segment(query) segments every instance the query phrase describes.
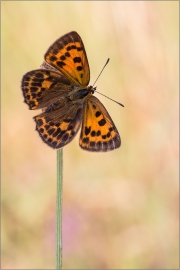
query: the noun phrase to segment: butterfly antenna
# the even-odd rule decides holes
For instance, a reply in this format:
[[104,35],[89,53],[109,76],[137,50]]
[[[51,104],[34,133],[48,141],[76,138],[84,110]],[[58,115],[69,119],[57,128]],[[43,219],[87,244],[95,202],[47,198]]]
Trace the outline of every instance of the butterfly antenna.
[[93,85],[94,86],[101,74],[108,63],[110,59],[111,58],[108,58],[105,64],[97,78]]
[[[96,87],[94,91],[95,92],[96,92],[109,99],[121,106],[124,107],[124,105],[119,102],[116,101],[101,93],[96,90]],[[108,63],[110,59],[109,57],[106,62],[99,75],[94,83],[92,87],[94,86],[101,74]]]
[[114,102],[123,107],[125,106],[119,102],[116,101],[101,93],[96,90],[94,91],[100,94]]

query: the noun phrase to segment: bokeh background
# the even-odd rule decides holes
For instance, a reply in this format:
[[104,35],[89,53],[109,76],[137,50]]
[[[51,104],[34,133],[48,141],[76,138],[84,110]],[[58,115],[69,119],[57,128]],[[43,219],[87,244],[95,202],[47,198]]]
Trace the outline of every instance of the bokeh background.
[[55,269],[55,217],[56,185],[56,152],[43,143],[35,130],[35,124],[31,118],[40,111],[29,111],[27,106],[23,101],[20,85],[23,74],[39,67],[43,60],[43,56],[51,44],[62,35],[75,29],[83,39],[91,68],[91,85],[95,80],[107,59],[112,59],[97,82],[98,91],[124,104],[124,108],[97,94],[96,95],[106,107],[120,132],[122,145],[120,149],[107,153],[91,153],[81,150],[78,145],[79,134],[64,150],[63,215],[63,269],[178,269],[179,254],[178,207],[179,189],[178,185],[179,165],[179,97],[178,87],[179,77],[179,2],[173,1],[66,1],[2,1],[1,6],[1,75],[2,137],[2,215],[1,226],[2,244],[1,269]]

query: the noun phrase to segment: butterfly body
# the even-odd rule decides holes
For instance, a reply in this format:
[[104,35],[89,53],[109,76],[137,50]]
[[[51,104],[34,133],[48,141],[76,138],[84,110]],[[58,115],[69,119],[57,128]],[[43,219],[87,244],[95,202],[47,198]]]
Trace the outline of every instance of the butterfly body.
[[36,124],[36,129],[44,142],[53,148],[57,149],[62,147],[69,143],[75,136],[81,126],[81,131],[79,144],[82,149],[95,152],[104,152],[112,150],[119,147],[121,142],[119,134],[112,120],[107,111],[100,101],[93,95],[96,89],[91,86],[88,86],[90,78],[90,73],[88,61],[83,43],[79,35],[73,31],[59,38],[48,50],[45,55],[45,60],[41,66],[41,69],[30,71],[23,76],[21,88],[23,92],[25,102],[31,110],[38,109],[43,109],[42,113],[34,117]]

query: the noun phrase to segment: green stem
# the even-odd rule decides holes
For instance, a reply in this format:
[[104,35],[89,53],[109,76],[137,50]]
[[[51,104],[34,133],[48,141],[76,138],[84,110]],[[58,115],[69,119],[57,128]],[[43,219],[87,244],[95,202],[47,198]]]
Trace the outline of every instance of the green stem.
[[58,151],[57,149],[57,186],[56,205],[56,269],[62,269],[62,207],[63,189],[63,149],[59,149]]

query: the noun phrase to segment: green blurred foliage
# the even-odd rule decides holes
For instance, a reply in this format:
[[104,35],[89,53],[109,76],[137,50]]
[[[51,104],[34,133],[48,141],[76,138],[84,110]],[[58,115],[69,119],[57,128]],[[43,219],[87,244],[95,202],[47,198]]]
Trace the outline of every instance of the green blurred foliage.
[[40,112],[29,111],[23,100],[20,85],[22,75],[28,71],[38,68],[43,60],[43,55],[51,44],[62,35],[75,29],[83,39],[91,68],[91,85],[95,80],[107,59],[112,59],[97,83],[99,91],[124,104],[126,108],[122,108],[101,96],[96,95],[106,107],[121,134],[122,144],[120,149],[107,153],[90,153],[81,150],[78,145],[78,137],[64,149],[63,231],[63,269],[178,269],[179,254],[178,237],[178,199],[179,133],[178,100],[179,28],[179,2],[171,1],[81,1],[46,1],[2,1],[1,6],[1,28],[2,45],[1,49],[2,131],[2,250],[2,269],[55,269],[55,211],[56,189],[56,152],[43,143],[36,132],[32,117]]

